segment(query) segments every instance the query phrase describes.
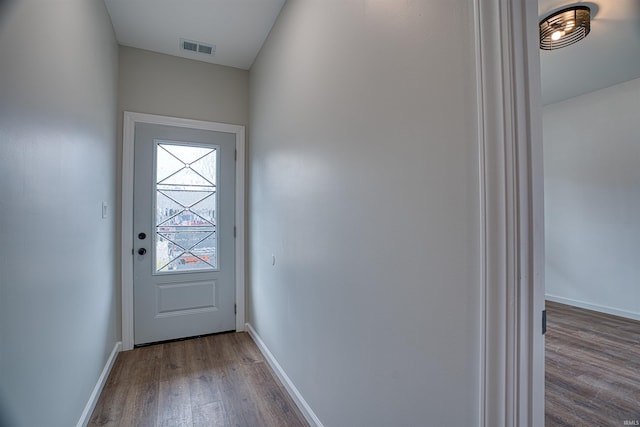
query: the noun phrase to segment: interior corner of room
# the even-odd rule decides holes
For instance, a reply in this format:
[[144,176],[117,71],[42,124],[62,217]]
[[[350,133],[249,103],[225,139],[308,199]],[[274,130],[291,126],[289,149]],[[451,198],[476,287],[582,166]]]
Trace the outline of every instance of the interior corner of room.
[[[637,165],[640,153],[637,135],[640,129],[635,113],[640,105],[640,33],[638,29],[638,8],[636,2],[622,1],[615,5],[605,2],[568,3],[539,0],[541,20],[574,6],[589,8],[591,16],[590,30],[584,39],[564,48],[540,51],[543,109],[545,264],[545,290],[549,325],[546,340],[546,425],[611,424],[622,421],[638,423],[638,400],[627,400],[621,393],[627,381],[638,381],[637,376],[626,377],[626,372],[638,370],[631,343],[637,343],[640,314],[640,270],[636,261],[639,255],[640,221],[637,214],[640,208],[640,173]],[[575,23],[571,18],[563,28],[555,27],[558,36]]]
[[[605,2],[583,3],[591,9],[591,31],[584,40],[568,47],[552,51],[540,51],[542,81],[546,252],[545,278],[547,298],[554,301],[640,320],[640,290],[637,285],[640,272],[635,261],[640,253],[636,242],[640,226],[636,213],[639,208],[640,173],[636,165],[640,148],[637,143],[638,124],[634,117],[640,97],[640,57],[636,54],[640,41],[637,25],[638,6],[632,1],[623,1],[615,8]],[[552,1],[539,0],[539,8],[543,16],[563,7]]]

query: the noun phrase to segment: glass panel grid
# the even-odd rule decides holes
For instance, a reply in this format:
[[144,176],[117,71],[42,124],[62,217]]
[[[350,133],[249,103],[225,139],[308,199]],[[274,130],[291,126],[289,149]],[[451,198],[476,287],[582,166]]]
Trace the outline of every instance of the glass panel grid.
[[154,192],[155,211],[154,222],[155,231],[154,236],[154,273],[183,272],[218,269],[216,228],[217,222],[217,183],[218,155],[217,147],[161,141],[156,141]]

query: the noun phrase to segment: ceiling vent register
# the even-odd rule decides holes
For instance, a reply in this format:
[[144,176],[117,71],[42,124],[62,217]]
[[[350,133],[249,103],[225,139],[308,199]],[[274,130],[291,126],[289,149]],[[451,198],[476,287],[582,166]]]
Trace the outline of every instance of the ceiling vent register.
[[216,46],[196,41],[184,39],[180,39],[180,46],[182,50],[189,52],[214,56],[216,50]]

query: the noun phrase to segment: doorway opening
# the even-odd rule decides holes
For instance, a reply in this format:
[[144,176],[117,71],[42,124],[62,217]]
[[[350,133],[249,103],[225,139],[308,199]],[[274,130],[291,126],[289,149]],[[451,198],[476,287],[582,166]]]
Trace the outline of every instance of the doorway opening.
[[[632,112],[637,110],[640,97],[640,38],[637,33],[640,17],[637,2],[623,0],[612,6],[605,3],[581,3],[591,8],[591,31],[588,37],[575,44],[552,52],[540,51],[544,164],[545,246],[545,293],[548,315],[548,328],[546,340],[546,425],[622,425],[626,422],[638,423],[640,402],[636,387],[640,379],[638,357],[633,347],[637,346],[640,327],[640,292],[637,285],[640,272],[638,265],[640,224],[637,213],[640,209],[640,170],[637,165],[640,154],[637,138],[640,128]],[[540,18],[573,3],[548,0],[539,0]],[[584,72],[569,71],[577,64]]]
[[[182,234],[168,230],[136,230],[134,216],[135,148],[136,126],[158,126],[171,132],[190,130],[196,133],[191,136],[197,139],[203,134],[210,133],[226,135],[230,138],[232,151],[227,154],[235,165],[235,171],[229,175],[228,182],[234,181],[233,185],[228,189],[232,196],[226,222],[233,225],[227,231],[235,245],[233,251],[234,261],[225,263],[234,277],[232,296],[234,303],[230,327],[242,332],[245,326],[244,239],[245,196],[244,191],[245,159],[245,130],[243,126],[130,112],[125,112],[123,128],[122,215],[122,326],[123,350],[131,350],[136,342],[134,335],[134,263],[139,260],[133,257],[156,260],[157,256],[145,258],[146,253],[134,253],[134,249],[140,250],[144,241],[140,236],[144,234],[159,236],[153,240],[157,243],[161,240],[160,255],[170,258],[169,241],[174,242],[175,260],[169,260],[166,267],[175,266],[173,270],[156,274],[163,277],[170,276],[177,271],[181,261],[194,257],[200,268],[194,274],[201,274],[205,271],[217,271],[219,252],[215,256],[215,262],[210,253],[212,248],[201,242],[210,243],[216,233],[216,206],[212,210],[208,205],[201,209],[197,208],[198,200],[193,200],[181,209],[176,201],[175,213],[162,220],[171,222],[175,228],[187,224],[192,233]],[[173,156],[176,170],[169,176],[192,173],[191,164],[200,168],[196,174],[203,182],[207,194],[201,194],[203,200],[211,198],[213,175],[207,179],[207,173],[212,171],[210,165],[202,169],[198,161],[210,156],[216,146],[201,148],[198,142],[198,149],[207,151],[192,162],[178,164],[180,158],[187,154],[175,152]],[[176,300],[176,289],[189,285],[195,293],[190,298],[197,299],[202,295],[215,295],[215,280],[208,278],[198,278],[177,285],[163,283],[158,286],[165,291],[166,301],[178,301],[180,308],[186,303],[180,294]],[[185,142],[171,134],[169,138],[152,138],[157,155],[158,145],[165,144],[158,149],[169,152]],[[195,214],[200,220],[197,225],[174,221],[181,212],[186,216]],[[205,312],[215,312],[215,307],[189,307],[190,314],[201,314]],[[182,242],[192,237],[194,233],[203,231],[209,240]],[[176,313],[156,313],[152,318],[167,318]],[[177,189],[163,187],[161,193]],[[171,227],[163,222],[160,227]],[[157,197],[166,197],[165,193]],[[160,184],[169,183],[162,180]],[[213,332],[205,331],[196,334]],[[153,194],[150,187],[148,193]]]

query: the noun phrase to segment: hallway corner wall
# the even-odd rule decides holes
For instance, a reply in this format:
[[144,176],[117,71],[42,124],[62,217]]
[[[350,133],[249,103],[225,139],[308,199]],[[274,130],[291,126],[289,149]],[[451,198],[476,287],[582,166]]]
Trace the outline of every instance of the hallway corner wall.
[[[78,422],[97,381],[119,339],[116,261],[116,168],[117,45],[110,19],[103,2],[78,0],[54,2],[8,0],[3,3],[0,18],[0,144],[3,152],[0,158],[0,305],[0,425],[15,427],[68,427]],[[103,202],[107,207],[107,218],[102,217]]]
[[481,304],[479,175],[473,2],[440,0],[427,2],[359,1],[287,1],[250,73],[251,132],[249,212],[250,254],[249,322],[317,418],[326,426],[480,425]]

